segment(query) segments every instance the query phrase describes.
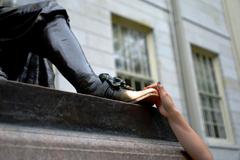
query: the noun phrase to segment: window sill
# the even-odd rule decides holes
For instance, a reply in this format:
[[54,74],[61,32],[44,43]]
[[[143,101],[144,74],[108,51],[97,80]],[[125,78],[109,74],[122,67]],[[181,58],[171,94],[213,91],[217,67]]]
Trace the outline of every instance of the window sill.
[[235,150],[240,150],[240,145],[232,144],[208,144],[209,147],[212,148],[224,149]]

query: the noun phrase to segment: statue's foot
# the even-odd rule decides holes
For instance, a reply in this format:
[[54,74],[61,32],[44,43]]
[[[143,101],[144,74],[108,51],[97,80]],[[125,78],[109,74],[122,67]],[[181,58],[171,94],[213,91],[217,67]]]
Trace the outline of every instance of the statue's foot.
[[[134,91],[131,87],[126,85],[124,81],[118,78],[109,76],[110,75],[103,73],[105,74],[100,74],[98,78],[97,76],[95,82],[91,83],[91,87],[88,88],[88,94],[116,100],[133,103],[152,103],[159,97],[158,94],[157,90],[151,88],[144,90],[138,91]],[[83,89],[86,90],[86,88]]]
[[153,104],[156,100],[158,98],[159,98],[158,94],[156,90],[151,88],[152,89],[148,89],[139,91],[134,91],[125,89],[115,90],[111,92],[113,92],[112,95],[111,99],[114,99],[126,102],[135,103],[149,103]]

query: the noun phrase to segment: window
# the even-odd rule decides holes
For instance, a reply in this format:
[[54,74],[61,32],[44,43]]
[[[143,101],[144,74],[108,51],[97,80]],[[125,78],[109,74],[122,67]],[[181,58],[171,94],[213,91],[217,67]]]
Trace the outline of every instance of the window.
[[202,49],[196,48],[198,47],[193,47],[193,57],[195,73],[197,80],[198,91],[202,109],[204,125],[205,129],[206,136],[210,138],[221,139],[227,139],[227,129],[228,131],[227,125],[226,110],[224,110],[225,105],[223,93],[221,85],[219,82],[219,78],[220,78],[216,64],[217,60],[218,62],[218,57]]
[[151,35],[151,30],[136,23],[114,15],[113,22],[113,36],[114,42],[115,62],[117,70],[117,76],[125,80],[127,84],[132,86],[134,89],[139,90],[143,89],[144,86],[151,84],[154,80],[150,62],[149,49],[149,45],[148,39],[150,33]]

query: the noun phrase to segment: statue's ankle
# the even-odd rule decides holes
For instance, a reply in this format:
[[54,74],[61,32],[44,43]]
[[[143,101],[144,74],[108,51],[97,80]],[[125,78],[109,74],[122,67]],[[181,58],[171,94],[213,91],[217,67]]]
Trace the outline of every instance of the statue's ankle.
[[96,93],[97,90],[99,90],[99,88],[102,84],[102,83],[99,78],[98,76],[93,74],[94,75],[83,76],[85,77],[79,78],[79,79],[76,85],[75,86],[77,92],[79,93],[88,94],[92,95],[101,96],[101,95],[102,94],[98,95],[100,93]]

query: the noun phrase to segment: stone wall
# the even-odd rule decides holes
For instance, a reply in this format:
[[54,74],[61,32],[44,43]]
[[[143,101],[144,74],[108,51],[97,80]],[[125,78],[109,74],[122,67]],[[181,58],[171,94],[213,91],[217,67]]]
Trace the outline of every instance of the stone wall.
[[223,80],[224,88],[225,93],[224,93],[227,103],[227,108],[229,112],[230,120],[232,126],[233,132],[234,142],[229,144],[209,143],[210,147],[211,147],[214,154],[215,158],[220,160],[229,159],[229,158],[235,160],[239,159],[240,149],[239,147],[240,141],[239,142],[240,136],[239,137],[240,129],[239,123],[240,115],[239,109],[240,97],[240,91],[239,80],[237,76],[236,63],[234,59],[234,55],[231,42],[232,44],[231,38],[228,31],[225,18],[223,4],[220,0],[212,2],[203,0],[199,1],[188,0],[184,0],[181,4],[183,15],[186,34],[189,44],[193,44],[209,50],[217,54],[219,58],[220,63],[220,67]]
[[[112,27],[111,17],[112,13],[125,17],[138,23],[143,24],[153,29],[154,43],[158,68],[157,68],[159,80],[165,85],[168,91],[172,94],[174,99],[182,112],[187,117],[187,107],[183,96],[184,90],[183,90],[177,66],[176,57],[174,51],[172,24],[170,16],[170,0],[106,0],[58,0],[68,11],[71,21],[71,25],[73,30],[80,42],[84,50],[89,61],[96,73],[107,72],[114,76],[116,73],[114,61]],[[240,101],[240,90],[238,77],[233,54],[231,38],[226,25],[223,6],[221,0],[212,1],[204,0],[183,0],[180,2],[183,15],[183,21],[186,32],[186,37],[189,44],[194,44],[218,54],[220,62],[221,70],[223,81],[226,101],[232,126],[234,142],[229,144],[209,143],[216,159],[226,159],[230,157],[234,160],[238,160],[240,155],[239,151],[240,137],[240,113],[239,105]],[[73,91],[74,89],[68,86],[66,81],[58,74],[57,84],[59,89]]]

